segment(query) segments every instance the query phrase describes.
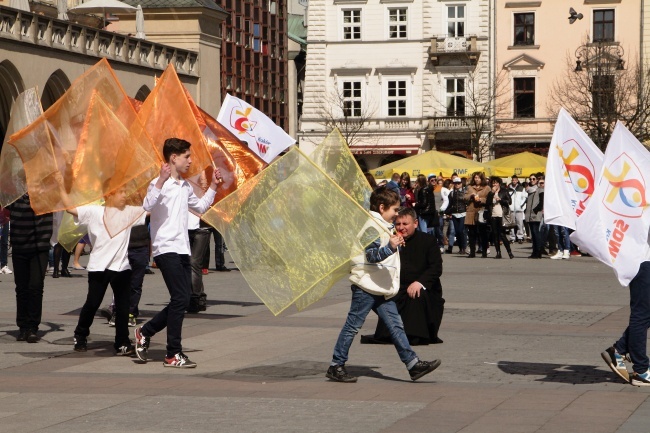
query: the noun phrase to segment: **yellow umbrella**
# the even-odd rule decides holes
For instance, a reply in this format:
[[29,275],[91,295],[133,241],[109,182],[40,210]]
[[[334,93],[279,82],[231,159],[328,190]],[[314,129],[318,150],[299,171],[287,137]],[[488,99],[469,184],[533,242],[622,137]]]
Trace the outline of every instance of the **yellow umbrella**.
[[427,175],[432,173],[438,175],[442,174],[443,177],[449,177],[455,172],[461,177],[469,177],[473,171],[485,171],[486,165],[469,159],[460,157],[437,151],[432,150],[398,162],[401,163],[391,168],[396,172],[408,172],[412,178],[420,174]]
[[370,170],[368,171],[377,179],[390,179],[393,173],[393,167],[395,167],[406,162],[411,159],[418,156],[417,154],[412,156],[398,160]]
[[547,158],[530,152],[524,152],[496,159],[486,163],[489,174],[493,176],[509,177],[514,174],[525,177],[538,172],[545,172]]

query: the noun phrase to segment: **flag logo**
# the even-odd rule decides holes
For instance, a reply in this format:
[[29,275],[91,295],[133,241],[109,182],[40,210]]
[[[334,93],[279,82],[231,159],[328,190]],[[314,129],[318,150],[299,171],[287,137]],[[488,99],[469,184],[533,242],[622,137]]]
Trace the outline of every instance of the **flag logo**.
[[608,210],[615,214],[625,217],[634,218],[638,218],[642,216],[644,208],[647,206],[645,181],[641,171],[629,155],[623,153],[616,158],[610,166],[604,169],[603,177],[609,184],[604,196],[603,203]]

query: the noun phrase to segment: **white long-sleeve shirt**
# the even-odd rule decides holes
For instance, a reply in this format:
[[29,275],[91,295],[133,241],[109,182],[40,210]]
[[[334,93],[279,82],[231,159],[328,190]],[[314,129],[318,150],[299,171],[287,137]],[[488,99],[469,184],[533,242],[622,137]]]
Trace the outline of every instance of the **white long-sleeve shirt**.
[[210,187],[203,197],[199,198],[195,195],[191,186],[186,180],[176,180],[171,177],[164,184],[161,190],[156,188],[157,178],[150,183],[143,205],[146,211],[151,212],[150,223],[150,229],[152,241],[152,251],[154,257],[165,253],[190,254],[190,249],[188,231],[188,210],[191,209],[200,214],[205,213],[213,202],[216,192]]
[[444,212],[447,208],[449,204],[449,198],[448,198],[451,191],[448,189],[444,187],[441,188],[441,193],[442,203],[440,207],[440,211]]

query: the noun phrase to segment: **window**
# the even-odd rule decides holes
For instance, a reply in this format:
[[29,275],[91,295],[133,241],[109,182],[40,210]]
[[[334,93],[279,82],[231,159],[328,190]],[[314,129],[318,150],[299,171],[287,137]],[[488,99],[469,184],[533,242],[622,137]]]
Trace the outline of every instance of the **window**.
[[343,40],[361,40],[361,9],[355,9],[353,10],[343,10]]
[[406,7],[401,9],[389,9],[389,39],[403,39],[407,38],[407,11]]
[[534,33],[535,13],[514,13],[514,45],[534,45]]
[[614,21],[615,17],[613,9],[608,9],[606,10],[594,10],[593,15],[593,42],[614,42]]
[[387,83],[388,95],[387,93],[388,111],[388,116],[406,116],[407,96],[406,81],[398,80],[389,80]]
[[465,37],[465,5],[455,5],[447,7],[448,15],[448,37]]
[[344,117],[361,117],[361,105],[362,101],[361,92],[361,81],[346,81],[342,83],[342,93],[343,113]]
[[535,118],[535,78],[514,78],[514,118]]
[[253,50],[256,52],[261,52],[260,30],[260,25],[258,24],[254,24],[253,29]]
[[461,117],[465,116],[465,80],[462,78],[452,78],[446,80],[447,102],[447,116],[456,116]]
[[596,116],[603,116],[615,113],[615,75],[596,75],[592,77],[592,87],[591,91],[592,95],[592,114]]

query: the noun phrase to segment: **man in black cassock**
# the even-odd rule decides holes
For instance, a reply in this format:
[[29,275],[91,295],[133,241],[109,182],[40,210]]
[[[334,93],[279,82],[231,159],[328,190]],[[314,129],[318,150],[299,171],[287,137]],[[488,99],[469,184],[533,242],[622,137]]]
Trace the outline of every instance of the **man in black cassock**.
[[[403,322],[405,331],[411,345],[421,345],[443,343],[438,334],[444,310],[444,301],[440,279],[442,272],[442,257],[435,236],[417,230],[418,222],[417,216],[414,210],[410,208],[403,208],[399,213],[395,222],[395,227],[405,240],[405,244],[399,248],[401,266],[400,271],[400,289],[398,293],[393,299],[397,306]],[[362,343],[391,343],[390,336],[386,327],[380,319],[374,335],[362,337]]]

